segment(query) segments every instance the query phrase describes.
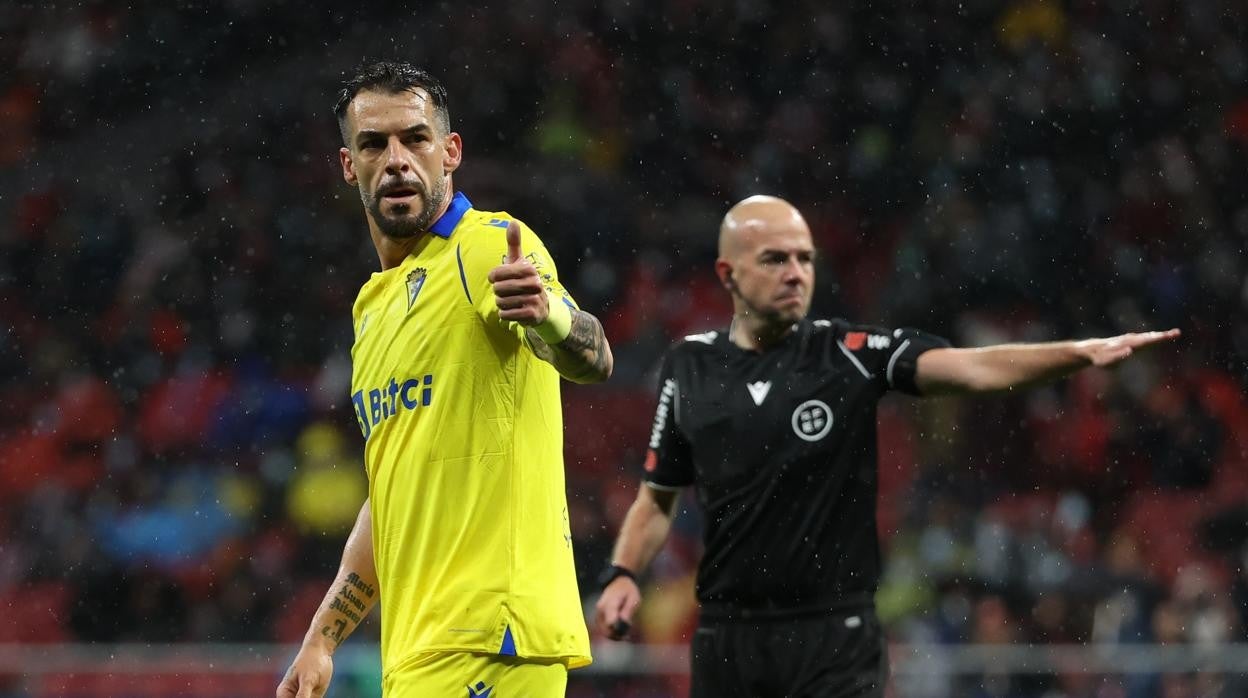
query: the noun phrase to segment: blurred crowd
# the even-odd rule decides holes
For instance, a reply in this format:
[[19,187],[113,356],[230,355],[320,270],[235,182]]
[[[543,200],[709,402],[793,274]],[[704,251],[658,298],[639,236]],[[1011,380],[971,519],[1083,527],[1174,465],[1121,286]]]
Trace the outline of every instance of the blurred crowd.
[[[711,273],[718,220],[733,202],[754,192],[784,195],[806,213],[820,253],[815,313],[888,326],[919,326],[966,346],[1182,327],[1181,342],[1134,358],[1115,373],[1088,371],[1052,388],[975,400],[886,399],[881,412],[881,512],[887,567],[878,602],[894,641],[912,643],[1228,643],[1248,640],[1248,405],[1246,401],[1248,195],[1248,19],[1236,1],[1029,0],[915,4],[676,0],[549,3],[519,0],[480,9],[451,4],[315,11],[300,2],[12,4],[0,10],[0,594],[1,642],[294,642],[304,633],[367,489],[349,396],[350,303],[376,265],[356,193],[341,181],[331,107],[338,82],[361,57],[400,57],[425,66],[447,82],[453,128],[464,136],[466,158],[455,182],[480,208],[513,212],[542,235],[579,303],[603,320],[617,359],[616,376],[602,388],[565,388],[569,496],[582,592],[588,599],[638,482],[659,354],[679,336],[725,324],[732,307]],[[691,500],[650,576],[637,640],[683,644],[697,616],[691,592],[700,528]],[[927,684],[922,695],[1093,696],[1104,687],[1061,676]],[[1230,694],[1235,679],[1204,674],[1127,676],[1119,694],[1132,698]]]

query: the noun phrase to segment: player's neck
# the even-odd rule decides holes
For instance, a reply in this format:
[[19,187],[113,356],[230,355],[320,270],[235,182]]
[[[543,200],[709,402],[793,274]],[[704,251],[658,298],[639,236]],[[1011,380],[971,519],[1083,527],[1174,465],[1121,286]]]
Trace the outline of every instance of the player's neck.
[[797,323],[787,324],[770,322],[749,314],[736,314],[733,318],[729,333],[729,340],[737,346],[748,351],[754,351],[759,352],[766,351],[782,341],[796,329]]
[[[370,215],[368,219],[370,234],[379,258],[382,272],[400,266],[403,262],[429,235],[428,230],[407,238],[395,238],[385,235],[380,229]],[[447,189],[447,195],[432,220],[436,223],[446,213],[453,195],[448,176]]]
[[378,230],[375,224],[370,219],[370,234],[376,248],[382,272],[397,267],[409,256],[420,240],[427,236],[427,231],[408,238],[397,239],[385,235]]

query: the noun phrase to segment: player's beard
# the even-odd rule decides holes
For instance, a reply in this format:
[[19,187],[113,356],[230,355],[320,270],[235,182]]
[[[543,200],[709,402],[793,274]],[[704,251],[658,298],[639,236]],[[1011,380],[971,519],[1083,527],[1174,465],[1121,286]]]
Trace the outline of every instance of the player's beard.
[[383,235],[396,239],[406,239],[422,234],[428,230],[433,221],[433,216],[441,209],[446,197],[447,186],[445,177],[434,180],[431,190],[427,190],[420,181],[406,181],[389,185],[386,189],[407,188],[415,190],[424,205],[418,214],[410,215],[410,205],[406,204],[390,207],[397,215],[386,215],[381,208],[385,190],[380,189],[372,195],[360,189],[362,202]]

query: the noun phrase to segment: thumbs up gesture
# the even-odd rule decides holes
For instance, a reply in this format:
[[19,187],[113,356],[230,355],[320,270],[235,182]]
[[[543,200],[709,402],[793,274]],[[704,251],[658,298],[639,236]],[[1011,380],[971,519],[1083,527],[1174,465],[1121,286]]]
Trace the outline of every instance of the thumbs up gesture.
[[524,256],[521,250],[521,231],[518,222],[511,220],[506,231],[507,253],[502,264],[490,271],[488,278],[493,287],[496,302],[501,319],[515,322],[526,327],[534,327],[546,321],[550,311],[548,298],[537,269]]

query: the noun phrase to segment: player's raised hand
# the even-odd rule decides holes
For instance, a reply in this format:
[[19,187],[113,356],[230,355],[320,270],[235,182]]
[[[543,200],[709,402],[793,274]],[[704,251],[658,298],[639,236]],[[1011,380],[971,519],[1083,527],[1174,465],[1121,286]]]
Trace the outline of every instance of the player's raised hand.
[[323,698],[331,681],[333,671],[332,658],[329,653],[311,651],[304,647],[295,658],[276,690],[276,698]]
[[515,220],[509,221],[506,235],[507,247],[507,254],[505,260],[505,264],[512,264],[518,262],[523,259],[523,254],[521,250],[521,231],[519,225]]
[[1076,343],[1077,347],[1093,365],[1105,367],[1114,365],[1132,355],[1136,349],[1177,338],[1181,333],[1179,329],[1175,328],[1165,331],[1155,331],[1139,333],[1128,333],[1113,337],[1083,340]]
[[633,615],[641,600],[640,589],[634,580],[626,576],[619,576],[605,587],[596,605],[596,620],[598,627],[604,631],[611,640],[621,640],[626,636],[631,626]]
[[509,222],[506,235],[507,251],[503,263],[491,271],[488,278],[493,287],[496,302],[501,319],[516,322],[521,325],[532,327],[544,322],[549,314],[549,301],[538,271],[524,255],[521,249],[521,231],[518,223],[513,220]]

